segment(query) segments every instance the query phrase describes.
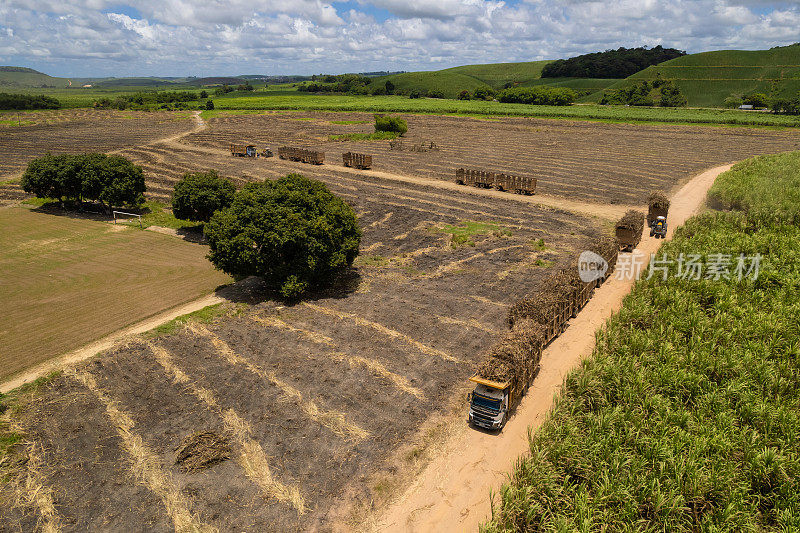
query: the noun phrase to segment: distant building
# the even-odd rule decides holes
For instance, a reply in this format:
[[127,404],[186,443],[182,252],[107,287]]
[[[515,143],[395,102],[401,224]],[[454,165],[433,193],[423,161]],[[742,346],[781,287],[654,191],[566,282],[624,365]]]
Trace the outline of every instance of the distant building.
[[738,109],[745,110],[753,110],[754,108],[752,104],[743,104],[738,107]]

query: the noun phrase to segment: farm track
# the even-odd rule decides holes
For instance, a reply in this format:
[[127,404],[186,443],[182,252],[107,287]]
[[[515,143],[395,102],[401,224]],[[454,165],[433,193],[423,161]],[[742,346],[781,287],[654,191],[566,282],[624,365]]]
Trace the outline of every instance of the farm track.
[[[619,309],[625,296],[633,286],[634,280],[612,276],[596,293],[565,331],[543,352],[541,371],[503,431],[497,434],[462,427],[450,438],[443,450],[390,506],[376,514],[370,529],[376,531],[423,532],[445,530],[474,531],[490,517],[490,491],[496,494],[520,455],[528,453],[528,434],[542,423],[565,376],[592,352],[595,340],[594,333],[612,313]],[[685,184],[673,198],[670,210],[671,226],[666,239],[671,239],[676,228],[703,207],[707,192],[717,175],[731,167],[727,165],[706,171]],[[655,253],[662,242],[645,237],[635,252],[645,270],[651,253]]]
[[466,118],[408,115],[409,131],[406,147],[423,140],[436,142],[442,150],[424,153],[390,150],[388,141],[368,142],[342,142],[322,140],[333,134],[370,132],[370,124],[346,126],[327,123],[332,119],[369,120],[370,115],[355,113],[293,113],[292,117],[314,117],[314,122],[293,120],[285,115],[271,114],[213,118],[207,131],[187,136],[184,143],[224,149],[228,142],[250,142],[275,146],[285,144],[326,151],[328,163],[335,162],[341,153],[350,150],[374,154],[374,171],[451,181],[458,166],[529,175],[539,178],[539,194],[601,203],[642,204],[649,190],[654,188],[670,190],[704,168],[762,153],[771,153],[795,149],[800,145],[800,134],[793,131],[774,131],[761,129],[611,124],[514,118],[486,121]]

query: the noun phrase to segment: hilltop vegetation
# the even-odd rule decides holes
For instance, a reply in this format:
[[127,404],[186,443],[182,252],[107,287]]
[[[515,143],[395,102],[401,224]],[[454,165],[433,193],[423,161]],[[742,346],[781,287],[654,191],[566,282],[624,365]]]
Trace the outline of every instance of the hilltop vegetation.
[[659,45],[651,49],[643,47],[629,49],[621,47],[619,49],[581,55],[567,59],[561,59],[551,62],[544,66],[541,73],[541,78],[560,78],[565,77],[588,78],[625,78],[648,67],[685,55],[686,52],[671,48],[664,49]]
[[[680,90],[687,98],[690,106],[724,107],[726,98],[733,96],[743,97],[754,93],[764,93],[769,98],[792,98],[800,91],[800,44],[767,50],[753,51],[731,50],[707,52],[683,56],[645,69],[609,87],[612,91],[647,80],[651,81],[660,77],[673,80]],[[598,101],[601,97],[600,93],[590,96],[586,101]]]

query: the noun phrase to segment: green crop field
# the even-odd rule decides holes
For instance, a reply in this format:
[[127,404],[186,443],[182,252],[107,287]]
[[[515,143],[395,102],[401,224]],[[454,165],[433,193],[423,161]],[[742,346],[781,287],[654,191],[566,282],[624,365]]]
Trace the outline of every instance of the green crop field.
[[495,101],[469,101],[425,98],[413,99],[397,96],[370,96],[320,95],[288,91],[282,91],[278,94],[264,91],[258,91],[244,96],[233,96],[214,98],[216,110],[309,110],[454,114],[521,116],[615,121],[624,122],[651,122],[674,123],[796,127],[800,126],[800,117],[777,115],[766,113],[718,109],[652,108],[588,105],[558,106],[536,106],[521,104],[500,103]]
[[[800,526],[800,366],[800,333],[798,326],[800,291],[800,203],[800,152],[745,161],[719,177],[709,195],[726,208],[741,207],[744,211],[714,211],[691,218],[656,255],[674,261],[665,282],[660,274],[637,283],[618,314],[609,320],[592,358],[568,376],[549,418],[531,438],[530,455],[521,460],[502,492],[500,505],[486,531],[797,531]],[[706,267],[699,280],[676,277],[680,255],[698,254]],[[740,257],[762,256],[757,277],[750,273],[739,280],[735,272]],[[719,256],[729,254],[729,269]],[[709,263],[719,266],[709,274]]]
[[207,248],[175,237],[130,227],[42,212],[25,207],[0,209],[0,300],[4,303],[0,317],[0,378],[4,378],[51,358],[79,347],[159,312],[208,294],[221,284],[231,281],[229,277],[214,269],[205,258]]
[[[745,95],[756,92],[764,93],[769,96],[780,97],[795,96],[800,90],[800,46],[796,45],[769,50],[753,51],[740,51],[732,50],[707,52],[680,57],[648,68],[610,86],[609,89],[617,89],[642,80],[652,80],[658,76],[675,80],[677,85],[687,97],[689,106],[722,107],[726,98],[733,95]],[[586,101],[598,101],[602,94],[596,94],[589,97]]]

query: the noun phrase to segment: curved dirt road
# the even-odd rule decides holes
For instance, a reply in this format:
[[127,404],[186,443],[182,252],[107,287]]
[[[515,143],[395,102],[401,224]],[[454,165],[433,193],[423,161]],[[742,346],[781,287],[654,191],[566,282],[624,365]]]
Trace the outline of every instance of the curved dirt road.
[[[382,532],[397,531],[423,532],[438,531],[477,531],[480,524],[490,516],[489,490],[494,492],[496,505],[500,487],[512,470],[518,457],[528,452],[528,427],[534,430],[541,425],[566,374],[592,353],[595,342],[595,331],[603,325],[608,317],[620,307],[623,298],[632,288],[634,279],[621,279],[614,273],[566,329],[543,353],[541,371],[504,430],[496,435],[468,428],[466,422],[445,446],[442,454],[435,458],[385,512],[376,517],[372,529]],[[703,206],[706,194],[717,175],[733,166],[725,165],[708,170],[694,177],[673,196],[669,215],[670,227],[667,239],[671,239],[674,230]],[[661,242],[646,234],[633,256],[645,266],[651,253],[655,253]],[[618,272],[626,270],[621,265]]]

